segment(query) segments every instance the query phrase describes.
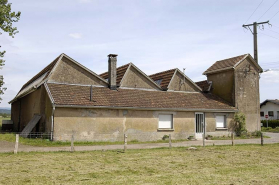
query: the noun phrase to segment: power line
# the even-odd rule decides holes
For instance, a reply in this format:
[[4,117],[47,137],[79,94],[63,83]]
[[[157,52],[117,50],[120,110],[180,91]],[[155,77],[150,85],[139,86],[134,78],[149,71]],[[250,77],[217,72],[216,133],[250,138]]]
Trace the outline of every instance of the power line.
[[274,16],[273,16],[268,20],[272,20],[279,12],[279,11],[277,11]]
[[273,32],[279,34],[279,32],[277,32],[268,28],[268,30]]
[[259,7],[261,5],[263,1],[264,0],[262,0],[254,11],[249,17],[246,21],[245,24],[246,24],[248,20],[249,20]]
[[278,0],[276,0],[272,5],[270,8],[269,6],[269,9],[256,21],[259,21],[270,9],[276,4]]
[[258,33],[265,35],[269,37],[274,38],[279,40],[279,38],[268,35],[260,32]]

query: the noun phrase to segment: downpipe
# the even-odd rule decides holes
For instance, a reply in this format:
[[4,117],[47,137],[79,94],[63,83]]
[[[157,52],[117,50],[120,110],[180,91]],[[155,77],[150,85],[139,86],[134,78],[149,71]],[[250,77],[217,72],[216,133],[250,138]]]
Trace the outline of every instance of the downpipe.
[[51,120],[51,141],[53,141],[53,137],[54,127],[54,114],[55,110],[55,106],[53,103],[52,107],[52,111]]

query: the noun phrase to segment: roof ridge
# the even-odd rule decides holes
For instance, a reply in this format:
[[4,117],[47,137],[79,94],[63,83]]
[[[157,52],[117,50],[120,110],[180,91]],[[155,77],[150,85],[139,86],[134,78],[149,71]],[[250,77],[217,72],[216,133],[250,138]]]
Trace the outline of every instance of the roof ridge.
[[[116,68],[117,69],[123,67],[129,66],[131,63],[132,62],[125,64]],[[104,72],[100,74],[99,75],[99,76],[104,75],[109,72],[107,71],[105,72]]]
[[174,68],[172,69],[171,69],[163,71],[156,73],[148,75],[149,76],[157,75],[161,73],[167,72],[178,69],[179,68]]

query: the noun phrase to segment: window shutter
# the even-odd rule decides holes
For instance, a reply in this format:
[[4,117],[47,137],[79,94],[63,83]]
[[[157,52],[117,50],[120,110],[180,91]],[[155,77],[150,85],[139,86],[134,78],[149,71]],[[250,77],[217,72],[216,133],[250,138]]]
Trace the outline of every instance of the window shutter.
[[173,117],[170,113],[170,115],[165,114],[161,114],[160,116],[159,114],[159,128],[165,129],[169,128],[167,129],[171,129],[172,127],[172,121]]

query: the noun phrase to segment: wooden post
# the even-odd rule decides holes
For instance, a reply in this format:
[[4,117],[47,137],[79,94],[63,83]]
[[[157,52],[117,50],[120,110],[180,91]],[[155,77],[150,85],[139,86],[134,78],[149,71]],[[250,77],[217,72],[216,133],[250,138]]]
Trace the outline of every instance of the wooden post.
[[171,135],[170,133],[169,135],[169,148],[171,149],[172,148]]
[[232,131],[231,136],[232,142],[232,146],[234,146],[234,133]]
[[18,150],[19,136],[19,134],[16,134],[16,140],[15,145],[14,154],[17,154]]
[[74,152],[74,134],[72,134],[71,141],[71,152]]
[[261,144],[263,147],[263,141],[264,143],[263,138],[263,133],[261,133]]
[[124,134],[124,152],[126,152],[127,148],[127,136],[128,135]]
[[202,134],[203,138],[203,147],[205,147],[205,134],[204,133]]

